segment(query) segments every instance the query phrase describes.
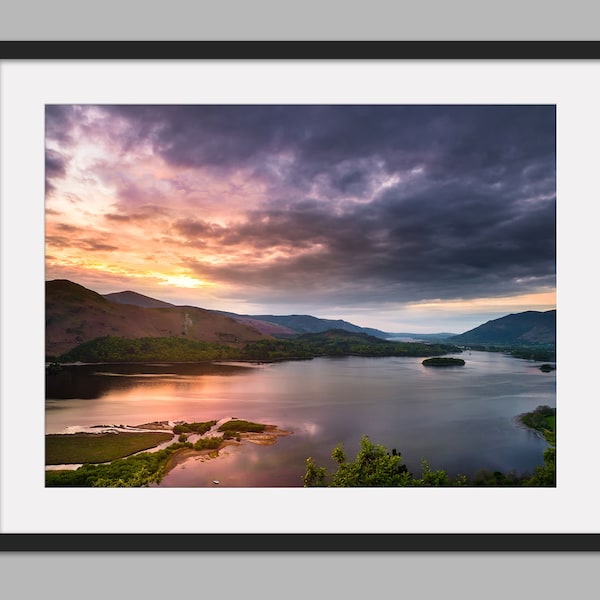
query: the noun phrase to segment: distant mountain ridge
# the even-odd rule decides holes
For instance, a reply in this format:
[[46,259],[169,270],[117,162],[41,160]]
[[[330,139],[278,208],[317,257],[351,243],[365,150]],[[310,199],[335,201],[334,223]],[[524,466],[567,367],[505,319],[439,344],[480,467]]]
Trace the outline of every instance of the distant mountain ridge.
[[319,333],[334,329],[338,329],[353,332],[362,333],[381,338],[387,338],[389,334],[380,330],[372,328],[358,326],[349,322],[342,320],[323,319],[309,315],[237,315],[233,313],[224,313],[236,318],[250,318],[254,320],[276,324],[284,328],[291,334]]
[[188,339],[234,345],[240,345],[262,339],[289,338],[338,330],[385,339],[466,345],[522,345],[555,344],[556,332],[556,310],[543,312],[529,311],[509,315],[488,322],[462,334],[438,333],[431,334],[391,333],[374,328],[362,327],[343,320],[324,319],[308,315],[245,315],[190,306],[178,306],[130,290],[101,295],[69,280],[46,281],[46,352],[48,356],[57,356],[84,342],[103,336],[119,336],[127,338],[184,336]]
[[[145,307],[111,301],[99,294],[69,280],[46,281],[46,356],[59,356],[84,342],[105,336],[117,336],[127,338],[158,337],[182,337],[193,340],[239,346],[255,341],[272,338],[243,323],[214,312],[195,307]],[[129,299],[141,300],[130,294]]]
[[[341,319],[336,320],[296,314],[288,315],[257,315],[239,314],[227,311],[217,310],[211,311],[231,318],[247,325],[266,335],[282,338],[287,338],[308,333],[321,333],[333,329],[337,329],[351,332],[362,333],[382,339],[394,339],[411,341],[439,342],[457,334],[451,333],[417,334],[413,333],[391,333],[374,328],[362,327]],[[169,307],[177,306],[130,290],[102,295],[108,300],[116,303],[150,308]]]
[[508,315],[485,323],[460,335],[448,338],[447,342],[463,345],[475,345],[480,344],[501,346],[552,344],[556,344],[556,309],[543,312],[535,311],[527,311]]

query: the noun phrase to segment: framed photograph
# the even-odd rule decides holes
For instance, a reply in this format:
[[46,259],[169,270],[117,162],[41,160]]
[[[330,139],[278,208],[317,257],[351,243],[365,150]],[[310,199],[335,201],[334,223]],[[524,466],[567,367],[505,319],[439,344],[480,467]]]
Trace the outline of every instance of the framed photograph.
[[0,440],[0,544],[3,549],[127,550],[200,549],[236,550],[599,550],[599,489],[595,472],[595,250],[600,43],[588,42],[1,42],[0,49],[2,356]]

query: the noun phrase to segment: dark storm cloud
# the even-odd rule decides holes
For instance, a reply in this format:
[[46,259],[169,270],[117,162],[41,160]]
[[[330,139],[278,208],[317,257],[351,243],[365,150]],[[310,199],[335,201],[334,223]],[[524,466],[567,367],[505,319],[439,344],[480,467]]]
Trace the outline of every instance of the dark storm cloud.
[[[551,106],[108,106],[96,108],[106,120],[117,119],[122,124],[120,141],[125,148],[149,147],[171,165],[215,169],[224,178],[240,170],[266,184],[261,206],[252,205],[234,222],[219,226],[201,218],[182,218],[173,223],[173,229],[188,245],[248,246],[258,258],[272,250],[295,247],[299,254],[251,264],[206,265],[200,260],[188,265],[201,277],[273,290],[274,283],[289,293],[312,293],[329,299],[341,291],[348,300],[369,297],[402,301],[436,298],[459,298],[532,293],[555,285],[555,108]],[[72,118],[72,114],[55,108],[47,114],[48,132],[65,136],[60,126]]]
[[225,229],[218,225],[199,220],[179,220],[174,224],[174,229],[185,237],[191,240],[201,238],[208,237],[214,240],[221,240]]
[[[232,283],[243,281],[253,286],[273,290],[273,282],[287,293],[321,295],[324,301],[344,291],[346,301],[384,298],[411,301],[427,298],[472,298],[515,294],[554,285],[554,210],[552,204],[546,203],[526,211],[516,211],[505,205],[483,211],[476,208],[488,199],[464,200],[449,196],[445,210],[434,210],[441,205],[418,198],[411,204],[403,203],[404,211],[388,197],[379,207],[359,206],[349,215],[329,214],[319,207],[307,208],[301,213],[295,210],[259,215],[244,225],[219,234],[219,239],[226,243],[251,244],[257,258],[270,248],[290,245],[298,250],[298,255],[270,262],[209,267],[199,263],[192,266],[198,275]],[[315,245],[322,246],[315,254],[301,252]],[[204,227],[204,238],[211,235],[211,229]]]
[[45,156],[45,165],[47,177],[52,177],[65,176],[67,159],[63,155],[56,151],[47,149]]
[[74,120],[73,118],[76,108],[69,105],[47,105],[45,113],[45,132],[47,140],[55,140],[64,142],[71,139],[70,135]]
[[[130,124],[122,135],[126,145],[151,144],[156,152],[172,164],[230,169],[247,168],[302,190],[317,177],[322,177],[330,188],[340,194],[359,194],[369,189],[373,171],[378,168],[387,173],[407,173],[413,169],[426,168],[429,180],[438,181],[475,179],[479,183],[502,184],[514,179],[535,181],[553,176],[555,144],[554,107],[550,106],[106,106],[101,111]],[[286,156],[290,159],[282,165],[281,158]]]

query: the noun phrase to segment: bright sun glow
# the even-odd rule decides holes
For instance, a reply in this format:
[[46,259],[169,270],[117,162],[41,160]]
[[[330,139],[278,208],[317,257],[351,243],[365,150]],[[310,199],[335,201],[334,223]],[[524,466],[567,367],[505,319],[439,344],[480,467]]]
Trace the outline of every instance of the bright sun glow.
[[187,275],[170,275],[154,274],[152,275],[162,280],[159,285],[165,285],[174,286],[182,288],[196,288],[206,286],[207,282],[197,279]]

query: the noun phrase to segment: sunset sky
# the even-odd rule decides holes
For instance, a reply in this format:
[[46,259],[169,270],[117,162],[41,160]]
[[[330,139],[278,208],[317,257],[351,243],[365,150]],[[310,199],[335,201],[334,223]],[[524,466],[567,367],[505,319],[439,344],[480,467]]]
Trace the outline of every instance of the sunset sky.
[[277,106],[233,106],[47,105],[46,114],[46,279],[67,278],[100,293],[133,290],[165,301],[248,314],[309,314],[325,318],[338,318],[391,332],[463,332],[488,320],[522,310],[547,310],[556,307],[555,226],[556,193],[555,106]]

